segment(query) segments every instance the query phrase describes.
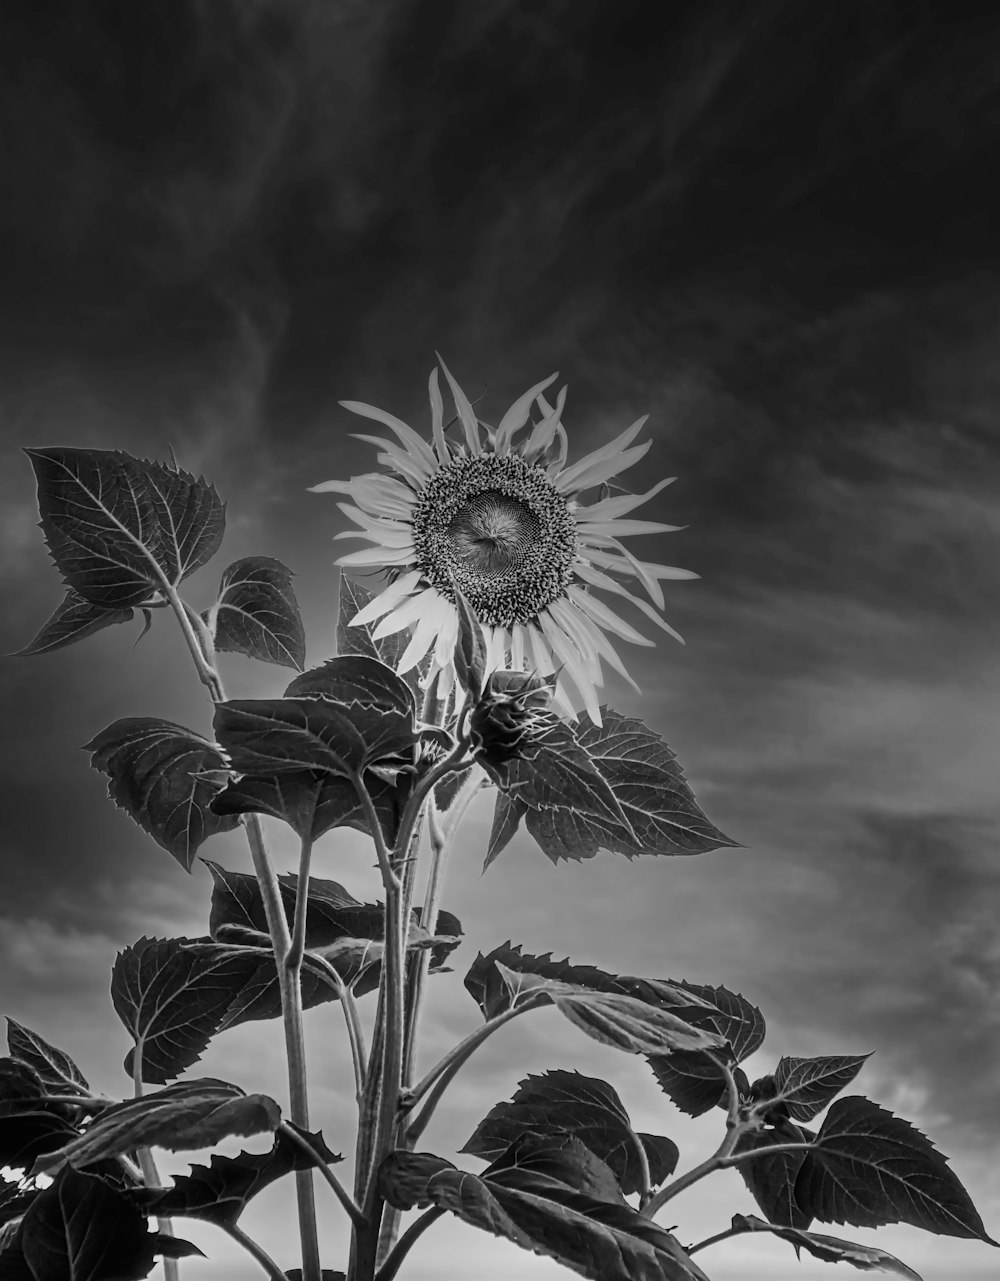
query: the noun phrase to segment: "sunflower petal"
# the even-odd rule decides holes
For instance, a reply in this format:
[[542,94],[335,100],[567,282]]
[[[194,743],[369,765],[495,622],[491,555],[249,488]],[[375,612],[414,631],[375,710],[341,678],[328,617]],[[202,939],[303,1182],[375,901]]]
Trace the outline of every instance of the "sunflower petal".
[[562,660],[563,672],[575,685],[589,715],[599,721],[600,715],[592,667],[596,665],[599,677],[600,668],[595,656],[589,663],[587,658],[571,641],[548,611],[542,611],[538,620],[548,643],[556,656]]
[[414,570],[400,576],[351,618],[348,625],[367,625],[377,620],[396,606],[398,602],[409,595],[421,580],[420,570]]
[[554,439],[566,401],[567,387],[563,386],[558,393],[555,409],[550,406],[543,396],[536,397],[538,403],[543,409],[544,417],[533,427],[528,439],[520,450],[522,458],[529,463],[533,463],[542,457]]
[[683,639],[659,614],[654,608],[645,601],[629,592],[623,585],[594,567],[577,564],[576,569],[578,575],[597,587],[611,592],[622,597],[644,613],[653,621],[683,644]]
[[494,445],[495,453],[502,455],[507,454],[510,450],[512,438],[527,422],[532,404],[542,391],[558,378],[558,372],[534,386],[517,399],[505,413],[496,430]]
[[655,643],[639,633],[626,622],[615,614],[598,598],[571,584],[567,589],[567,593],[576,604],[605,630],[609,630],[632,643],[651,647]]
[[[417,665],[425,656],[434,643],[436,634],[443,621],[441,609],[428,609],[419,619],[409,642],[396,667],[397,675],[403,675]],[[442,606],[451,606],[443,597],[439,597]]]
[[453,661],[459,628],[458,614],[456,609],[452,609],[448,613],[437,635],[434,654],[435,661],[441,668],[445,668]]
[[612,668],[620,674],[637,693],[641,693],[640,687],[628,671],[622,660],[606,635],[593,620],[566,600],[560,599],[550,604],[549,609],[569,634],[574,635],[577,631],[583,633],[600,656],[606,660]]
[[378,640],[409,627],[440,599],[436,589],[428,587],[402,601],[389,613],[385,616],[372,633],[373,640]]
[[438,370],[435,366],[430,373],[428,385],[432,419],[432,432],[438,459],[441,465],[445,465],[451,461],[451,453],[443,430],[443,401],[439,386]]
[[422,439],[416,431],[404,422],[386,411],[361,402],[351,401],[339,401],[342,407],[361,416],[380,422],[392,431],[411,457],[423,464],[427,469],[428,477],[437,470],[438,461],[429,445]]
[[336,564],[341,567],[411,565],[415,555],[415,549],[412,545],[398,548],[373,547],[354,552],[337,559]]
[[[620,458],[648,420],[649,415],[644,415],[613,441],[586,456],[567,469],[559,478],[559,490],[564,493],[573,488],[583,488],[578,482],[578,478],[594,467]],[[617,474],[611,471],[610,475]]]
[[481,454],[482,450],[478,421],[472,406],[464,392],[451,374],[440,353],[436,353],[439,362],[449,384],[465,434],[468,447],[471,454],[476,455]]
[[556,479],[556,488],[563,494],[582,492],[611,478],[632,467],[646,455],[654,443],[650,440],[640,445],[620,452],[613,458],[594,461],[584,471],[576,471],[571,480],[567,478],[574,472],[574,468],[570,468]]
[[671,477],[662,480],[644,494],[628,494],[606,499],[588,507],[581,507],[576,514],[578,520],[583,519],[589,522],[615,520],[647,502],[677,478]]
[[351,433],[354,438],[376,446],[383,450],[376,458],[384,465],[390,466],[413,483],[419,489],[423,488],[432,473],[419,461],[394,443],[383,438],[360,433]]
[[578,521],[577,529],[584,536],[594,535],[611,539],[667,532],[675,532],[683,528],[659,522],[640,520],[616,520],[614,521]]

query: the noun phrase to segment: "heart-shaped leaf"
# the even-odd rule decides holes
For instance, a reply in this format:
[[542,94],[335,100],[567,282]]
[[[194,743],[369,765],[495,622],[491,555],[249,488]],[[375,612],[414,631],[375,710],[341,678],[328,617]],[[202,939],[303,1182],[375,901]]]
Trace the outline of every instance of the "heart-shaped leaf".
[[189,872],[199,847],[211,835],[235,828],[238,817],[214,812],[210,803],[229,778],[226,762],[214,744],[182,726],[156,718],[120,718],[84,746],[92,752],[91,764],[109,776],[109,797]]
[[[808,1154],[803,1148],[782,1153],[775,1153],[752,1160],[741,1161],[737,1168],[753,1198],[768,1220],[775,1224],[801,1229],[807,1228],[815,1216],[796,1199],[796,1182]],[[815,1140],[815,1134],[808,1129],[786,1120],[775,1127],[741,1136],[736,1151],[740,1152],[785,1143],[807,1143]]]
[[15,656],[31,656],[54,651],[86,638],[108,626],[129,621],[134,615],[133,609],[107,609],[91,603],[70,588],[61,604],[28,644],[17,652]]
[[843,1089],[853,1080],[869,1055],[856,1056],[834,1056],[811,1058],[781,1057],[774,1074],[775,1100],[784,1103],[791,1118],[796,1121],[810,1121]]
[[404,717],[412,716],[416,709],[412,688],[386,664],[373,657],[362,655],[348,655],[333,658],[295,678],[286,689],[284,698],[328,698],[347,707],[359,706],[394,711]]
[[241,995],[248,975],[245,959],[216,949],[207,957],[191,946],[188,939],[155,939],[144,937],[118,954],[112,973],[111,995],[116,1012],[136,1043],[125,1059],[125,1071],[133,1075],[135,1054],[141,1055],[141,1077],[146,1082],[161,1084],[177,1076],[197,1061],[233,1004]]
[[89,1094],[89,1084],[75,1063],[69,1056],[46,1041],[38,1034],[7,1016],[7,1036],[9,1049],[13,1056],[29,1066],[37,1075],[41,1083],[53,1092],[74,1094],[78,1093]]
[[[673,981],[675,986],[699,998],[704,1005],[688,1014],[689,1022],[717,1031],[730,1046],[726,1057],[731,1064],[739,1063],[755,1052],[763,1042],[766,1028],[761,1011],[740,994],[721,986],[698,985],[683,981]],[[699,1116],[725,1101],[726,1077],[716,1061],[702,1053],[679,1053],[650,1059],[650,1064],[662,1089],[681,1110],[692,1116]]]
[[66,1168],[53,1183],[35,1198],[21,1222],[16,1243],[32,1281],[138,1281],[149,1274],[155,1263],[156,1235],[147,1230],[145,1217],[128,1196],[98,1176]]
[[563,1070],[551,1070],[539,1076],[527,1075],[511,1101],[495,1105],[461,1150],[492,1161],[525,1133],[548,1134],[563,1132],[573,1134],[610,1167],[625,1194],[642,1191],[643,1171],[639,1148],[644,1150],[652,1187],[659,1186],[674,1170],[678,1157],[677,1147],[666,1137],[637,1135],[617,1093],[606,1081]]
[[[243,1152],[236,1158],[213,1155],[208,1166],[192,1164],[188,1174],[175,1177],[172,1188],[164,1190],[148,1190],[143,1195],[143,1204],[147,1213],[161,1217],[183,1216],[207,1220],[223,1227],[235,1225],[252,1197],[277,1180],[292,1172],[310,1169],[314,1164],[298,1145],[279,1132],[270,1151],[262,1154]],[[320,1133],[301,1132],[310,1142],[319,1155],[330,1165],[343,1159],[329,1150]]]
[[212,1078],[175,1083],[161,1090],[107,1108],[96,1116],[87,1129],[57,1150],[38,1157],[30,1174],[54,1174],[68,1164],[77,1169],[128,1153],[141,1146],[160,1146],[172,1151],[207,1148],[231,1135],[248,1136],[276,1130],[282,1118],[276,1101],[263,1094],[246,1095],[238,1086]]
[[495,816],[489,857],[495,859],[512,837],[522,816],[529,832],[551,860],[591,858],[602,848],[632,858],[642,855],[692,855],[724,847],[738,847],[707,819],[701,810],[671,748],[642,722],[605,706],[601,708],[603,724],[598,726],[585,714],[580,717],[574,739],[614,799],[617,815],[614,819],[555,800],[553,804],[533,805],[525,792],[518,792],[515,806],[505,805]]
[[431,1204],[453,1213],[465,1222],[542,1256],[550,1257],[592,1281],[708,1281],[671,1234],[645,1218],[623,1202],[611,1171],[574,1136],[526,1136],[479,1177],[458,1169],[441,1158],[424,1153],[394,1152],[382,1165],[379,1182],[387,1202],[401,1209]]
[[798,1174],[795,1186],[796,1200],[819,1221],[872,1227],[901,1222],[943,1235],[978,1239],[997,1245],[988,1235],[968,1193],[933,1144],[909,1123],[860,1095],[835,1100],[827,1113],[813,1147]]
[[224,534],[225,509],[214,488],[182,471],[131,457],[120,451],[57,448],[26,450],[36,474],[41,522],[50,551],[67,587],[90,603],[106,610],[122,610],[144,603],[157,591],[174,586],[213,556]]
[[302,671],[305,660],[305,634],[297,602],[291,583],[293,573],[282,562],[270,557],[247,557],[234,562],[223,572],[217,604],[202,616],[214,632],[215,648],[220,651],[241,653],[253,658]]
[[732,1228],[741,1232],[766,1232],[787,1241],[798,1249],[803,1248],[822,1261],[835,1262],[847,1262],[859,1270],[884,1272],[914,1281],[921,1281],[920,1276],[901,1261],[878,1248],[849,1242],[833,1237],[767,1223],[753,1216],[735,1215],[732,1221]]

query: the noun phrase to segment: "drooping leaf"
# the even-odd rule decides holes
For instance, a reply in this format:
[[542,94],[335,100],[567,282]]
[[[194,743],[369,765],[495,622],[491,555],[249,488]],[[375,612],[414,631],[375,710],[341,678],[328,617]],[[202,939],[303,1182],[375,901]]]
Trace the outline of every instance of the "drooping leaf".
[[[221,815],[251,812],[262,813],[288,823],[300,837],[308,835],[314,841],[330,829],[347,826],[364,833],[369,833],[368,819],[355,787],[349,780],[319,771],[303,771],[269,777],[244,776],[233,780],[212,799],[212,810]],[[407,773],[400,773],[392,784],[369,772],[365,782],[388,846],[393,847],[399,832],[403,812],[411,791],[414,775]]]
[[62,602],[29,643],[17,652],[15,656],[32,656],[60,649],[92,635],[108,626],[128,622],[135,612],[130,608],[109,610],[91,603],[70,588]]
[[526,1132],[545,1134],[564,1132],[574,1134],[613,1171],[624,1193],[631,1194],[642,1189],[642,1168],[638,1150],[641,1144],[646,1154],[652,1186],[658,1186],[672,1173],[678,1158],[677,1147],[668,1139],[657,1136],[640,1136],[635,1132],[619,1096],[606,1081],[563,1070],[550,1070],[543,1074],[526,1076],[511,1101],[495,1105],[460,1151],[493,1160]]
[[537,1254],[551,1258],[592,1281],[708,1281],[671,1234],[623,1203],[612,1173],[575,1136],[525,1136],[479,1177],[458,1169],[443,1159],[425,1153],[393,1152],[380,1170],[380,1188],[389,1203],[401,1209],[434,1204],[470,1224]]
[[291,581],[293,574],[282,562],[270,557],[247,557],[236,561],[223,572],[217,604],[203,616],[210,626],[214,623],[214,646],[219,651],[241,653],[249,657],[302,671],[305,661],[305,633]]
[[453,658],[456,675],[461,684],[474,700],[479,697],[483,689],[486,666],[486,650],[482,628],[475,612],[455,581],[452,581],[452,591],[458,616],[458,633]]
[[277,1102],[263,1094],[248,1095],[237,1086],[210,1077],[176,1083],[141,1097],[110,1106],[96,1116],[87,1129],[59,1149],[37,1157],[31,1175],[54,1174],[68,1164],[78,1169],[131,1152],[139,1146],[159,1146],[173,1151],[208,1148],[231,1135],[248,1136],[276,1130],[282,1118]]
[[17,1241],[33,1281],[138,1281],[149,1274],[155,1263],[156,1234],[148,1232],[145,1217],[129,1197],[100,1177],[66,1168],[32,1203],[22,1221]]
[[[808,1153],[803,1149],[768,1155],[740,1162],[737,1167],[744,1182],[759,1207],[769,1221],[779,1225],[802,1229],[807,1228],[815,1216],[796,1199],[796,1183]],[[743,1135],[738,1143],[737,1152],[785,1143],[807,1143],[815,1140],[815,1134],[808,1129],[786,1120],[774,1127]]]
[[913,1281],[921,1281],[920,1275],[893,1256],[878,1248],[845,1241],[837,1238],[764,1222],[754,1216],[734,1215],[732,1222],[733,1228],[745,1232],[766,1232],[784,1239],[797,1248],[803,1248],[815,1257],[828,1262],[847,1262],[859,1270],[884,1272]]
[[207,1257],[203,1251],[191,1242],[184,1239],[157,1232],[154,1238],[154,1253],[163,1257],[177,1259],[196,1256]]
[[111,996],[117,1014],[137,1044],[126,1056],[124,1068],[132,1076],[136,1052],[142,1053],[142,1080],[160,1085],[177,1076],[196,1062],[221,1024],[233,1002],[241,996],[246,979],[246,961],[217,949],[208,957],[189,945],[197,940],[143,938],[118,954],[112,973]]
[[[661,738],[638,719],[627,717],[610,707],[602,707],[603,726],[598,726],[585,714],[580,717],[575,738],[609,788],[626,821],[617,823],[569,805],[530,806],[526,811],[526,828],[551,860],[592,858],[601,848],[632,858],[642,855],[689,855],[737,845],[714,826],[700,808],[674,754]],[[494,830],[496,855],[517,829],[508,813]]]
[[[262,1154],[243,1152],[236,1158],[213,1155],[208,1166],[192,1164],[188,1174],[175,1177],[172,1188],[164,1190],[150,1190],[143,1193],[142,1202],[147,1214],[163,1217],[181,1216],[206,1220],[223,1227],[235,1225],[252,1197],[277,1180],[292,1172],[312,1168],[313,1163],[298,1145],[279,1132],[270,1151]],[[329,1165],[343,1158],[329,1150],[320,1132],[300,1131]]]
[[487,853],[484,866],[490,866],[507,846],[517,833],[521,820],[529,811],[527,804],[514,795],[498,790],[495,805],[492,826],[487,848]]
[[551,1003],[572,1023],[597,1042],[631,1053],[649,1055],[678,1050],[723,1048],[724,1042],[715,1032],[695,1028],[679,1014],[661,1004],[653,1004],[634,996],[575,985],[528,972],[510,970],[496,962],[501,977],[511,990],[511,1005]]
[[978,1239],[993,1244],[965,1188],[932,1143],[909,1123],[860,1095],[837,1099],[827,1113],[812,1149],[799,1172],[795,1186],[795,1198],[816,1220],[865,1227],[901,1222],[939,1234]]
[[216,736],[238,773],[260,776],[272,776],[309,771],[319,771],[348,778],[359,775],[371,763],[394,758],[404,764],[412,760],[416,736],[411,717],[372,706],[352,705],[349,712],[328,699],[288,699],[280,700],[233,700],[217,705],[214,720]]
[[43,1098],[47,1091],[37,1070],[27,1062],[15,1057],[1,1057],[0,1062],[0,1116],[35,1110],[45,1110],[59,1113],[59,1109],[51,1107],[44,1103]]
[[16,1110],[8,1107],[0,1117],[0,1166],[9,1166],[13,1168],[29,1168],[38,1155],[57,1149],[76,1134],[76,1129],[62,1116],[53,1110],[40,1107],[35,1110]]
[[[698,1026],[711,1028],[724,1038],[729,1048],[726,1057],[732,1066],[751,1056],[763,1043],[766,1027],[761,1011],[740,994],[721,986],[700,985],[682,981],[674,981],[675,986],[700,998],[704,1006],[689,1013],[689,1021]],[[717,1063],[703,1053],[682,1053],[650,1059],[650,1064],[662,1089],[682,1111],[692,1116],[701,1115],[724,1101],[726,1093],[726,1076]]]
[[348,655],[333,658],[293,679],[283,695],[287,699],[328,698],[347,707],[358,706],[393,711],[404,717],[412,716],[416,709],[413,692],[409,685],[389,667],[378,659],[362,655]]
[[811,1121],[843,1089],[853,1080],[869,1055],[854,1056],[834,1056],[811,1058],[781,1057],[774,1074],[775,1100],[784,1103],[791,1118],[797,1121]]
[[[196,972],[204,969],[210,972],[217,967],[223,967],[233,990],[232,999],[214,1032],[218,1034],[246,1022],[282,1018],[280,985],[274,953],[266,936],[240,944],[234,932],[232,942],[223,944],[208,940],[198,940],[186,945],[186,950],[192,953]],[[307,1010],[340,998],[334,983],[318,968],[308,952],[304,959],[300,978],[303,1010]]]
[[20,1218],[34,1199],[39,1193],[39,1189],[14,1181],[0,1181],[0,1251],[2,1251],[4,1238],[3,1227],[12,1220]]
[[107,610],[120,610],[140,605],[166,586],[174,586],[214,555],[224,532],[224,507],[212,486],[181,471],[132,457],[120,451],[55,448],[26,450],[36,474],[41,523],[51,555],[67,587],[92,604]]
[[69,1056],[46,1041],[38,1034],[7,1016],[7,1039],[11,1054],[34,1070],[41,1082],[53,1092],[74,1094],[78,1092],[89,1093],[89,1084],[75,1063]]
[[109,776],[109,797],[189,872],[199,847],[210,835],[234,829],[239,819],[233,815],[218,814],[210,804],[229,777],[225,760],[214,744],[178,724],[155,717],[117,719],[84,747],[92,752],[91,765]]

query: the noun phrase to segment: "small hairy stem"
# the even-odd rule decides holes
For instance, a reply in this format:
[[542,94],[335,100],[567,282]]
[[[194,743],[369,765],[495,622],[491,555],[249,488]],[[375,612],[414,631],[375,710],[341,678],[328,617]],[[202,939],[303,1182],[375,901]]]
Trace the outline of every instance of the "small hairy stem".
[[427,1210],[410,1225],[390,1252],[376,1274],[376,1281],[393,1281],[396,1276],[403,1261],[415,1242],[423,1233],[429,1227],[443,1215],[445,1211],[435,1206]]
[[366,1221],[359,1207],[341,1183],[330,1167],[307,1139],[286,1123],[282,1122],[279,1126],[279,1130],[288,1140],[296,1145],[310,1157],[321,1176],[329,1185],[354,1224],[359,1227],[365,1226]]
[[815,1146],[812,1142],[789,1142],[768,1145],[730,1154],[719,1161],[719,1168],[729,1168],[760,1157],[765,1157],[795,1151],[809,1151]]
[[365,1038],[354,994],[350,986],[345,984],[341,976],[325,957],[308,952],[303,959],[304,963],[316,973],[319,978],[335,990],[343,1011],[352,1055],[357,1100],[360,1104],[363,1092],[366,1074],[366,1057]]
[[647,1152],[641,1137],[632,1131],[633,1145],[638,1157],[640,1171],[639,1208],[641,1213],[652,1197],[651,1176]]
[[274,1281],[286,1281],[285,1273],[260,1245],[251,1238],[236,1224],[224,1225],[224,1229],[232,1239],[236,1241],[258,1262],[266,1274]]
[[718,1243],[744,1233],[746,1229],[739,1227],[730,1227],[730,1228],[703,1240],[686,1249],[687,1255],[691,1256],[699,1251]]
[[306,926],[308,898],[309,874],[313,841],[310,836],[302,836],[294,918],[289,945],[284,958],[284,964],[287,970],[293,973],[297,983],[305,949]]
[[[200,680],[206,686],[213,701],[218,702],[226,701],[222,684],[213,662],[210,648],[211,638],[197,614],[182,600],[173,586],[165,584],[163,590],[175,615],[190,652]],[[197,619],[197,625],[193,622],[192,618]]]
[[[146,1187],[164,1187],[161,1179],[150,1146],[140,1146],[136,1150],[142,1181]],[[142,1066],[142,1046],[137,1045],[133,1053],[133,1074],[134,1096],[137,1100],[143,1096]],[[165,1281],[179,1281],[179,1265],[176,1259],[164,1256],[163,1261]],[[166,1237],[174,1237],[172,1222],[170,1218],[157,1216],[157,1225],[159,1233]]]

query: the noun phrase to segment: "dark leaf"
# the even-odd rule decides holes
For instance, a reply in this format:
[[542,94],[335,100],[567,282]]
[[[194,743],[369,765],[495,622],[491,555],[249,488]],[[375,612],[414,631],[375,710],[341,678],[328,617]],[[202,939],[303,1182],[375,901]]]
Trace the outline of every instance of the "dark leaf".
[[283,695],[287,699],[328,698],[347,707],[355,705],[395,712],[404,717],[411,717],[416,711],[414,695],[410,686],[389,667],[378,659],[361,655],[347,655],[333,658],[293,679]]
[[349,712],[327,699],[290,699],[282,700],[237,700],[217,704],[214,725],[219,743],[228,754],[235,770],[243,774],[270,776],[311,770],[351,778],[376,761],[397,757],[404,764],[412,760],[416,738],[411,717],[374,707],[352,705]]
[[67,1169],[35,1199],[22,1221],[18,1242],[33,1281],[135,1281],[148,1275],[155,1263],[156,1236],[147,1230],[145,1217],[127,1196],[97,1176]]
[[869,1055],[807,1058],[782,1057],[774,1073],[775,1099],[784,1103],[791,1118],[797,1121],[809,1121],[819,1114],[835,1096],[853,1080]]
[[53,1092],[64,1093],[89,1093],[89,1084],[76,1065],[68,1055],[50,1044],[32,1030],[18,1023],[8,1016],[6,1021],[8,1026],[7,1037],[11,1054],[34,1070],[41,1082]]
[[458,1169],[442,1159],[425,1153],[393,1152],[380,1170],[380,1187],[389,1203],[401,1209],[430,1204],[449,1211],[465,1222],[540,1255],[550,1257],[592,1281],[708,1281],[671,1234],[623,1203],[612,1173],[574,1136],[525,1136],[480,1177]]
[[931,1142],[908,1122],[859,1095],[836,1100],[827,1112],[814,1146],[796,1179],[795,1194],[799,1203],[820,1221],[873,1227],[900,1221],[938,1234],[978,1239],[997,1245],[987,1234],[981,1219],[964,1187]]
[[[365,833],[369,833],[369,823],[356,789],[349,780],[319,771],[303,771],[269,777],[244,776],[231,781],[212,801],[212,810],[221,815],[253,812],[266,814],[288,823],[300,837],[310,835],[314,841],[330,829],[346,826]],[[377,813],[385,840],[390,848],[395,844],[404,810],[412,788],[414,775],[402,772],[393,784],[368,773],[365,783]]]
[[111,994],[116,1013],[137,1044],[125,1058],[125,1070],[132,1076],[136,1052],[141,1054],[142,1080],[159,1085],[177,1076],[196,1062],[221,1024],[233,1002],[241,996],[248,966],[243,958],[217,950],[206,957],[186,939],[157,940],[145,937],[117,955],[112,974]]
[[675,1168],[678,1152],[671,1140],[649,1135],[646,1142],[633,1130],[627,1113],[614,1089],[602,1080],[563,1070],[551,1070],[539,1076],[530,1075],[519,1083],[519,1089],[510,1102],[494,1106],[461,1151],[491,1160],[497,1157],[524,1133],[549,1134],[564,1132],[573,1134],[612,1169],[624,1193],[631,1194],[642,1189],[641,1165],[637,1149],[641,1142],[646,1153],[653,1187],[664,1181]]
[[784,1239],[798,1249],[803,1248],[822,1261],[835,1262],[847,1262],[859,1270],[883,1272],[906,1278],[910,1281],[921,1281],[920,1276],[901,1261],[878,1248],[853,1243],[832,1237],[766,1223],[754,1216],[735,1215],[732,1222],[733,1228],[745,1232],[766,1232]]
[[530,811],[528,805],[516,796],[498,789],[495,804],[493,820],[484,866],[490,866],[516,835],[521,819]]
[[20,1221],[8,1223],[0,1228],[0,1281],[35,1281],[34,1275],[26,1262],[20,1243]]
[[236,827],[238,818],[214,812],[210,803],[228,778],[226,762],[214,744],[182,726],[156,718],[120,718],[84,746],[92,752],[91,764],[109,776],[109,797],[189,872],[199,846],[212,835]]
[[271,557],[247,557],[234,562],[223,573],[218,601],[203,617],[214,632],[215,648],[220,651],[241,653],[253,658],[302,671],[305,660],[305,634],[297,602],[291,583],[293,573],[281,562]]
[[39,1190],[30,1186],[24,1186],[18,1181],[0,1181],[0,1250],[3,1245],[3,1226],[22,1216],[35,1198],[39,1194]]
[[[236,1158],[213,1155],[208,1166],[192,1164],[188,1174],[174,1177],[173,1187],[162,1191],[152,1190],[142,1194],[142,1203],[148,1214],[164,1217],[181,1216],[207,1220],[223,1227],[235,1225],[251,1198],[275,1181],[292,1172],[312,1168],[313,1164],[300,1147],[279,1132],[270,1151],[263,1154],[243,1152]],[[330,1151],[320,1133],[301,1131],[328,1164],[340,1161],[341,1157]]]
[[[695,1026],[710,1028],[720,1034],[728,1044],[727,1058],[731,1064],[740,1062],[755,1052],[764,1041],[765,1023],[760,1010],[741,995],[721,986],[700,985],[674,980],[674,985],[700,999],[705,1004],[686,1015]],[[662,1089],[682,1111],[692,1116],[701,1115],[724,1101],[726,1092],[725,1073],[705,1054],[694,1052],[651,1058],[650,1064]]]
[[[321,1281],[346,1281],[346,1274],[340,1271],[336,1271],[328,1269],[321,1269]],[[301,1267],[289,1270],[284,1274],[289,1281],[303,1281],[303,1276]]]
[[[739,1163],[737,1167],[748,1189],[761,1210],[770,1222],[780,1225],[804,1229],[812,1222],[814,1215],[797,1200],[796,1193],[796,1181],[808,1154],[805,1150],[793,1150],[786,1153],[778,1153]],[[736,1150],[740,1152],[781,1143],[810,1142],[815,1138],[814,1132],[785,1120],[778,1126],[742,1136]]]
[[61,604],[28,644],[14,656],[32,656],[60,649],[92,635],[108,626],[129,621],[134,616],[131,608],[109,610],[91,603],[70,588]]
[[640,720],[624,716],[611,707],[602,707],[603,727],[596,726],[586,714],[581,716],[576,733],[577,742],[605,781],[626,821],[618,822],[568,806],[529,808],[526,821],[528,830],[551,860],[592,858],[601,848],[632,858],[641,855],[699,854],[722,847],[738,847],[709,821],[698,805],[672,750]]
[[486,663],[486,650],[482,628],[475,612],[455,581],[452,581],[452,590],[458,617],[458,634],[454,651],[454,665],[456,674],[464,689],[468,691],[474,700],[482,694]]
[[231,1135],[248,1136],[275,1130],[282,1119],[277,1102],[263,1094],[247,1095],[237,1086],[210,1077],[175,1083],[153,1093],[108,1107],[96,1116],[87,1129],[59,1149],[37,1157],[31,1172],[33,1177],[41,1173],[54,1174],[68,1164],[78,1169],[131,1152],[141,1146],[160,1146],[172,1151],[208,1148]]
[[34,1111],[9,1111],[0,1117],[0,1166],[9,1166],[13,1168],[29,1168],[34,1160],[41,1154],[53,1151],[75,1136],[76,1130],[68,1121],[53,1110],[41,1107]]
[[0,1062],[0,1117],[35,1110],[59,1111],[41,1102],[47,1091],[37,1070],[28,1062],[12,1057],[1,1057]]
[[209,559],[219,545],[224,529],[224,508],[213,487],[186,474],[115,451],[53,448],[27,450],[36,474],[41,522],[51,554],[67,586],[92,604],[107,610],[120,610],[143,604],[156,590],[175,585]]
[[191,1242],[184,1239],[157,1232],[155,1236],[153,1245],[154,1253],[163,1257],[176,1259],[196,1256],[207,1257],[202,1250]]

